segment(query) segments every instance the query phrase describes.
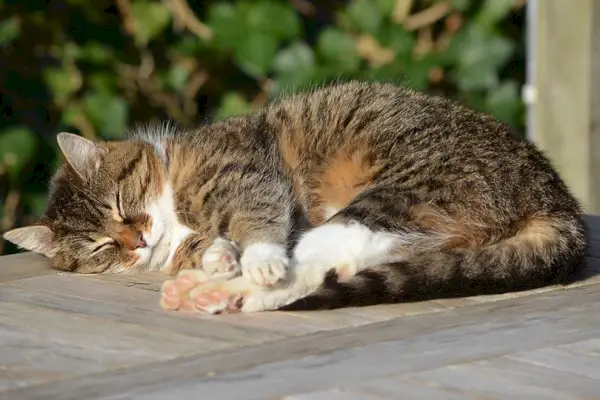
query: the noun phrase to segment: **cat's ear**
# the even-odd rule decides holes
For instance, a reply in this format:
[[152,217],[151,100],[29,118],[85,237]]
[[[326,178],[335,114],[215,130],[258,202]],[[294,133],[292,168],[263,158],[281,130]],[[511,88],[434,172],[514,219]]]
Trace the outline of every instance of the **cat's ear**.
[[50,258],[54,257],[57,251],[57,247],[54,241],[54,235],[52,231],[49,227],[42,225],[35,225],[32,226],[17,228],[4,233],[3,238],[24,249],[38,253]]
[[100,165],[102,157],[108,150],[103,147],[99,146],[87,139],[71,133],[62,132],[57,135],[57,141],[60,148],[67,161],[71,166],[82,178],[87,179],[91,178],[98,169]]

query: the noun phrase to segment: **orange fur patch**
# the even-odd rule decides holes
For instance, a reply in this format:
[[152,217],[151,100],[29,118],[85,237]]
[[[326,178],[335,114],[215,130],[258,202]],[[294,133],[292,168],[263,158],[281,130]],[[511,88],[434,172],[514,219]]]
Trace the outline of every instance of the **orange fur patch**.
[[297,137],[290,134],[282,134],[279,140],[279,150],[284,162],[288,168],[291,174],[293,190],[296,194],[300,194],[304,185],[304,182],[296,170],[299,166],[301,162],[301,158],[300,154],[302,143],[299,143]]
[[525,246],[535,248],[541,248],[548,243],[557,241],[558,231],[549,219],[542,217],[534,217],[525,222],[519,230],[516,235],[506,240],[508,245]]
[[356,151],[351,153],[345,152],[340,152],[328,161],[324,170],[319,180],[319,183],[314,192],[318,199],[316,207],[319,209],[312,211],[319,214],[321,219],[324,219],[329,210],[345,208],[372,180],[381,170],[382,166],[374,163],[367,152],[360,151]]
[[124,227],[119,231],[118,236],[119,237],[118,241],[129,250],[133,250],[136,249],[136,245],[138,236],[138,232],[136,230],[129,227]]
[[438,235],[445,242],[443,247],[447,250],[462,248],[475,248],[487,245],[491,238],[491,230],[488,225],[466,211],[462,213],[456,213],[449,215],[429,204],[422,203],[410,207],[409,214],[411,218],[420,228]]

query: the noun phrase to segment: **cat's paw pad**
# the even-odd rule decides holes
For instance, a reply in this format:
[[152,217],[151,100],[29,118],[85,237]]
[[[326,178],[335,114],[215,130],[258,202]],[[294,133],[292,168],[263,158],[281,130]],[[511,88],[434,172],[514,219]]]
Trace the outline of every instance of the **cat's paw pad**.
[[236,313],[240,311],[243,304],[244,295],[234,290],[225,282],[219,282],[217,283],[210,283],[196,287],[189,294],[189,299],[193,310],[200,313],[209,314]]
[[192,305],[189,299],[189,294],[191,290],[207,282],[208,278],[206,274],[200,270],[187,269],[182,271],[178,274],[177,278],[163,282],[161,289],[161,295],[160,304],[162,308],[168,310],[191,309]]
[[236,244],[234,242],[218,238],[205,252],[202,258],[202,268],[209,276],[219,279],[230,279],[240,274],[241,270],[239,259],[239,251]]
[[242,273],[253,283],[260,286],[273,286],[285,278],[289,264],[289,259],[284,248],[276,244],[264,243],[256,243],[247,247],[243,254],[241,259]]

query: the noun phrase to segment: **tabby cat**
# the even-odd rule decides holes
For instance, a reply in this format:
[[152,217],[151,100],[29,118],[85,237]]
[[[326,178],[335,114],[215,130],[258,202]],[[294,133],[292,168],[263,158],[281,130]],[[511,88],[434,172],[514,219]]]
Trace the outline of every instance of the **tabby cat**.
[[185,309],[208,313],[353,306],[520,290],[568,281],[584,266],[586,251],[586,234],[579,205],[546,158],[530,142],[514,137],[507,125],[442,98],[432,97],[389,84],[351,82],[333,85],[283,99],[251,114],[185,131],[168,125],[144,128],[125,141],[96,143],[72,134],[60,133],[57,140],[67,161],[52,179],[48,207],[38,225],[15,229],[3,235],[9,242],[50,257],[56,269],[84,273],[159,270],[178,277],[164,283],[161,304],[168,309]]

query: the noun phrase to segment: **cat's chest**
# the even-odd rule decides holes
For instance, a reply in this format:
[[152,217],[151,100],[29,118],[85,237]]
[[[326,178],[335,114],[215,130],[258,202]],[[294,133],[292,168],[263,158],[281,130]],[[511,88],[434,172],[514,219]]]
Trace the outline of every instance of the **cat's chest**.
[[161,270],[168,270],[177,250],[194,231],[187,226],[178,222],[174,224],[171,233],[171,237],[170,244],[168,248],[168,254],[166,257],[166,261],[162,264]]

